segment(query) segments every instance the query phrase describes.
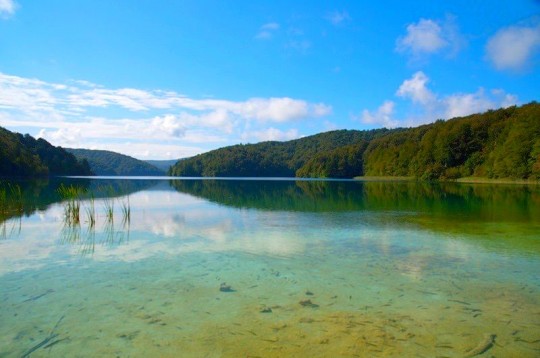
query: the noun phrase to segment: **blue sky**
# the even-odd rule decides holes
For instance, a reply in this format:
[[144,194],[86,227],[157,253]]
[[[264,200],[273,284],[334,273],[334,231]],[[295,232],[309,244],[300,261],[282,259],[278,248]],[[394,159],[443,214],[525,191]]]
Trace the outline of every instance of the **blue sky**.
[[334,129],[366,129],[384,127],[410,126],[540,99],[540,2],[531,0],[465,1],[176,1],[0,0],[0,125],[12,130],[45,138],[55,145],[118,151],[142,159],[169,159],[189,156],[231,144],[292,139]]

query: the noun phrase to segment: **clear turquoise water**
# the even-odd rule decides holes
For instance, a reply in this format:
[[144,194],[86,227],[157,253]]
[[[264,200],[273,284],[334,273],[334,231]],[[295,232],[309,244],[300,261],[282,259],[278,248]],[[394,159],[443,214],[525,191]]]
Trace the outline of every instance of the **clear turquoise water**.
[[[91,201],[83,199],[80,224],[68,226],[64,217],[64,204],[55,192],[59,182],[19,183],[23,188],[24,216],[5,209],[0,226],[0,356],[205,356],[216,357],[261,356],[387,356],[462,357],[484,351],[483,356],[510,357],[538,357],[540,353],[540,191],[537,187],[474,185],[432,185],[412,183],[366,183],[335,181],[183,180],[85,180],[65,179],[66,183],[81,185],[95,192],[96,226],[90,226],[84,211]],[[113,221],[106,219],[102,186],[111,185],[115,188]],[[130,221],[123,220],[121,207],[129,198]],[[231,292],[219,291],[222,283],[231,287]]]

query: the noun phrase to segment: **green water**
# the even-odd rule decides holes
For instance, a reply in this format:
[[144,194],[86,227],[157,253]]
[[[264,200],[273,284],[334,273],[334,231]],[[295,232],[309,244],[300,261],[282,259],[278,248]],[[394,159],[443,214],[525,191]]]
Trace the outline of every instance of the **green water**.
[[[38,182],[17,182],[21,195],[6,194],[0,207],[0,357],[42,356],[239,357],[298,357],[373,356],[461,357],[474,355],[502,357],[540,357],[540,188],[534,186],[435,184],[378,182],[263,180],[115,180],[64,179]],[[80,222],[71,222],[65,218],[66,203],[56,191],[61,183],[82,187]],[[95,225],[91,224],[85,209],[91,207],[90,193],[94,195]],[[107,217],[104,202],[113,203],[113,217]],[[129,217],[122,210],[123,205],[130,208]],[[230,286],[230,290],[220,291],[220,286]]]

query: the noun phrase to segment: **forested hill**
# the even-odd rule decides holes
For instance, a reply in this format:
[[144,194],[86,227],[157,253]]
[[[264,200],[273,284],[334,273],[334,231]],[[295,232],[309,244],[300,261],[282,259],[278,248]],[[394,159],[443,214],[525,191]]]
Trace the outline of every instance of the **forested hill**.
[[156,176],[165,175],[165,172],[150,164],[132,157],[114,152],[102,150],[74,149],[69,148],[65,149],[80,159],[84,159],[88,161],[92,170],[96,175],[113,176]]
[[365,175],[376,176],[411,176],[426,180],[437,179],[452,179],[471,176],[494,178],[503,178],[540,179],[540,104],[534,102],[520,107],[511,107],[444,121],[440,120],[434,123],[392,134],[372,141],[364,152],[363,161]]
[[440,119],[434,123],[413,128],[389,130],[384,129],[365,131],[343,130],[324,133],[287,142],[266,142],[248,145],[237,145],[223,148],[180,161],[168,171],[173,176],[200,176],[309,177],[351,178],[355,176],[408,176],[425,180],[450,179],[472,176],[494,178],[540,179],[540,104],[534,102],[520,107],[511,107],[444,121]]
[[169,174],[176,176],[236,177],[293,177],[301,167],[318,153],[329,152],[345,146],[363,143],[382,136],[392,131],[385,129],[367,131],[347,130],[340,130],[328,132],[285,142],[268,141],[256,144],[236,145],[219,149],[179,161],[170,169]]
[[44,139],[36,139],[27,134],[23,136],[22,134],[12,132],[4,128],[0,127],[0,176],[5,177],[13,176],[30,177],[34,177],[52,175],[92,175],[89,165],[86,161],[79,161],[71,154],[62,148],[53,146]]

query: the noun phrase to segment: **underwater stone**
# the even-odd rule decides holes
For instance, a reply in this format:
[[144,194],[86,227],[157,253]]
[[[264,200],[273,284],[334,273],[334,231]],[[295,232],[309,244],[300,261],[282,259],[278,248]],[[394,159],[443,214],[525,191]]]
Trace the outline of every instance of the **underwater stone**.
[[234,291],[230,285],[228,285],[224,282],[222,283],[221,284],[219,290],[222,292],[234,292]]
[[272,309],[269,307],[263,307],[260,311],[260,313],[272,313]]
[[315,308],[320,306],[314,303],[309,299],[305,299],[307,300],[303,300],[299,301],[299,304],[304,307],[308,307]]

